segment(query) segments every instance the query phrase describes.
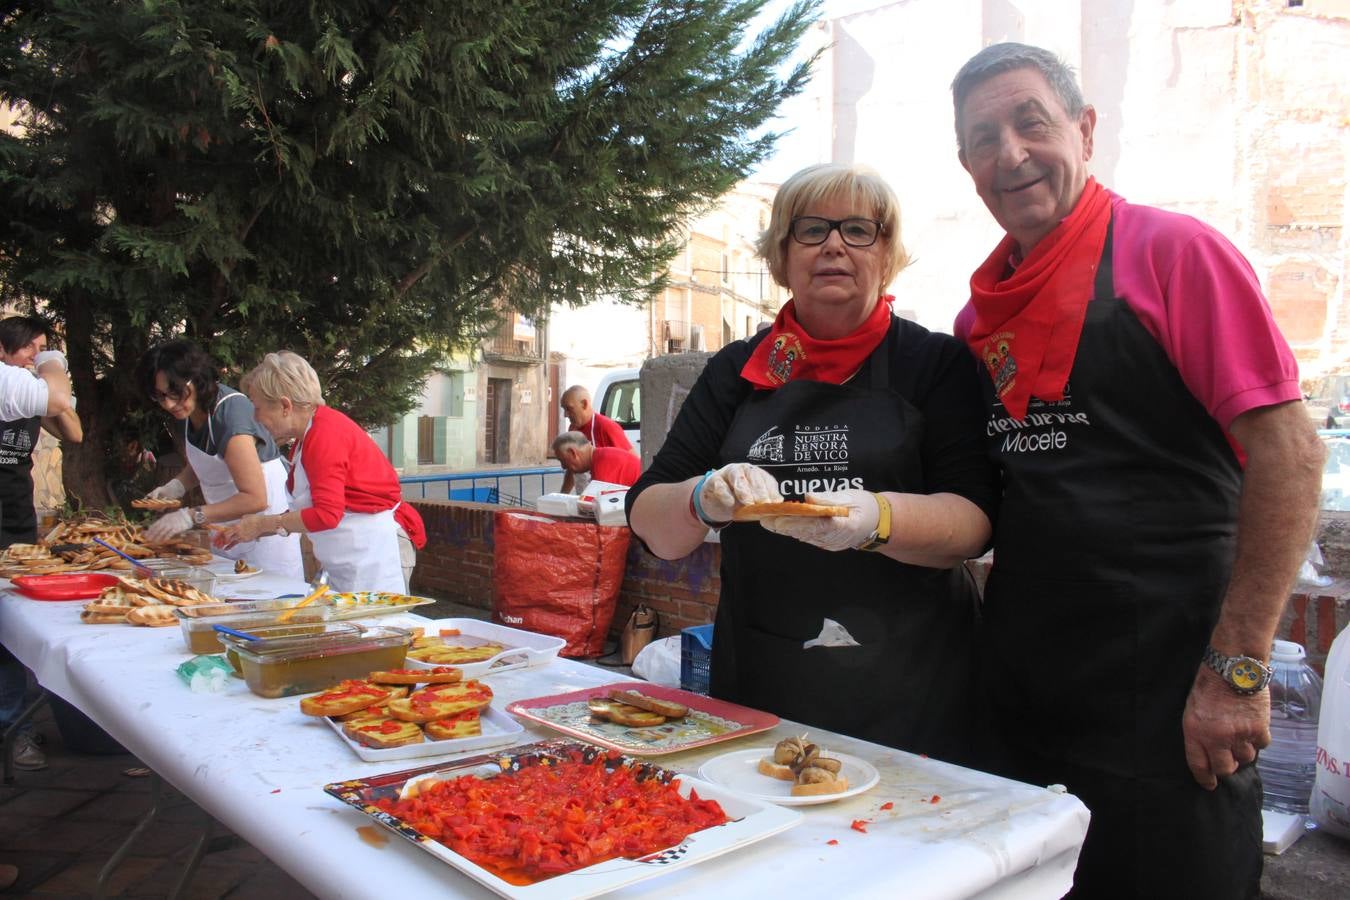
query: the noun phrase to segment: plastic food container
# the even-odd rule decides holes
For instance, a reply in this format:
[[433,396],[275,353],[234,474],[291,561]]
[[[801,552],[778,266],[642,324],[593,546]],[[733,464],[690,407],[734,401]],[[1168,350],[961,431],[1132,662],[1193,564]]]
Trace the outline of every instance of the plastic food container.
[[[287,599],[205,604],[175,609],[187,649],[194,654],[215,654],[223,652],[225,648],[213,626],[218,624],[251,633],[258,629],[274,626],[280,615],[287,609],[295,605],[296,601]],[[334,619],[332,607],[314,604],[296,612],[288,622],[293,626],[310,625],[309,631],[296,633],[314,633],[313,625]]]
[[320,691],[345,679],[363,677],[372,671],[402,668],[412,639],[412,631],[385,626],[362,626],[355,623],[328,622],[298,626],[316,631],[306,634],[278,633],[278,628],[290,633],[297,627],[293,624],[253,629],[259,640],[249,641],[223,634],[219,637],[232,663],[237,665],[250,689],[262,697],[275,698]]

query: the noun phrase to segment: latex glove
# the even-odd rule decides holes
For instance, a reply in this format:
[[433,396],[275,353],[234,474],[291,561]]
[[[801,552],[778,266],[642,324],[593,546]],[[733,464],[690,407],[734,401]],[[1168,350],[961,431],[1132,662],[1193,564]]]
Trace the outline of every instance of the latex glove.
[[54,362],[58,363],[60,371],[65,372],[69,371],[66,358],[62,352],[58,350],[45,350],[36,354],[34,361],[34,370],[41,371],[45,364]]
[[175,477],[164,484],[151,491],[146,495],[147,499],[164,500],[175,500],[180,499],[186,494],[186,488],[184,484]]
[[762,502],[781,502],[782,498],[776,478],[766,470],[747,463],[732,463],[717,470],[703,480],[698,490],[697,507],[701,508],[704,519],[709,522],[725,523],[732,521],[734,510],[739,506]]
[[880,511],[875,495],[867,490],[854,489],[839,492],[807,494],[805,500],[811,504],[845,506],[849,508],[849,516],[815,517],[798,517],[780,516],[763,519],[760,523],[765,529],[832,551],[852,549],[863,543],[877,528]]
[[168,540],[181,533],[193,527],[193,519],[191,513],[188,509],[179,509],[164,514],[146,529],[145,534],[148,541],[156,543]]

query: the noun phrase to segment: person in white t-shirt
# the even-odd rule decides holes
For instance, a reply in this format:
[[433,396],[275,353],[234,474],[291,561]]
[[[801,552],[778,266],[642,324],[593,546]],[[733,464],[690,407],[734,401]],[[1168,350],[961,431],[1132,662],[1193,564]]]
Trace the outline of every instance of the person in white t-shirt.
[[[65,358],[59,351],[46,349],[49,332],[45,321],[28,317],[9,317],[0,322],[0,548],[22,542],[30,543],[37,539],[31,476],[31,452],[36,443],[39,428],[45,426],[64,439],[78,442],[83,436],[74,408]],[[8,728],[23,710],[27,680],[26,668],[7,649],[0,644],[0,729]],[[27,725],[15,735],[9,748],[16,768],[33,771],[46,768],[45,756],[35,742],[31,725]]]

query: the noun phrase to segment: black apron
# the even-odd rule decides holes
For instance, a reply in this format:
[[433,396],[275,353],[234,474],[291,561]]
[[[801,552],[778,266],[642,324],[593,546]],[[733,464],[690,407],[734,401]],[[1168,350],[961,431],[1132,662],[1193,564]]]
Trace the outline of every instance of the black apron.
[[1037,784],[1064,783],[1094,814],[1075,880],[1075,896],[1212,896],[1232,900],[1258,892],[1261,862],[1260,783],[1251,765],[1210,793],[1195,784],[1184,759],[1182,712],[1227,585],[1235,547],[1240,468],[1223,431],[1191,393],[1158,343],[1113,289],[1110,229],[1063,401],[1033,401],[1024,420],[1014,421],[995,397],[987,373],[982,381],[991,412],[987,427],[993,456],[1004,472],[1005,490],[995,533],[995,560],[986,589],[981,637],[982,705],[995,731],[987,763],[997,772]]
[[[751,524],[735,524],[722,531],[721,598],[717,612],[711,671],[711,695],[772,712],[795,721],[950,760],[968,749],[972,691],[969,660],[974,635],[975,593],[964,567],[942,570],[905,565],[878,554],[852,550],[831,553]],[[753,391],[739,408],[720,449],[720,464],[751,462],[774,474],[786,499],[799,499],[807,493],[857,488],[922,493],[925,485],[920,455],[923,421],[918,410],[889,387],[890,349],[897,336],[894,322],[886,338],[851,382],[841,385],[796,380],[774,391]],[[820,635],[825,617],[841,623],[861,646],[802,649],[802,643]]]
[[32,454],[39,437],[41,418],[37,416],[0,423],[0,547],[7,547],[14,543],[33,543],[36,539],[36,516],[33,503]]

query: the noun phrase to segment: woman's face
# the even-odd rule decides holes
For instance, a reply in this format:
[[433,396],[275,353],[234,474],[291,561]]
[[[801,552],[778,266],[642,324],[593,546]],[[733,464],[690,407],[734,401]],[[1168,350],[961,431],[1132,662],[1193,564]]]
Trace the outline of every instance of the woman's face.
[[179,421],[187,419],[197,408],[196,401],[195,388],[190,382],[185,385],[182,394],[176,394],[171,391],[166,373],[158,370],[155,374],[155,391],[152,397],[162,410]]
[[254,391],[250,391],[246,394],[254,407],[254,419],[269,431],[276,442],[281,443],[295,439],[299,435],[294,433],[294,418],[290,413],[292,408],[288,404],[265,397]]
[[0,361],[17,367],[26,368],[33,366],[36,355],[46,349],[47,339],[45,334],[38,334],[24,346],[11,353],[7,352],[0,348]]
[[[786,264],[788,287],[795,301],[799,320],[811,331],[811,322],[824,320],[851,324],[850,330],[865,321],[881,292],[881,275],[888,238],[881,234],[871,246],[857,247],[845,244],[838,228],[833,228],[823,243],[812,246],[802,244],[792,237],[788,237]],[[796,216],[814,216],[832,220],[855,218],[874,219],[874,213],[844,196],[836,195],[801,210]],[[813,337],[833,337],[838,336],[811,333]]]

